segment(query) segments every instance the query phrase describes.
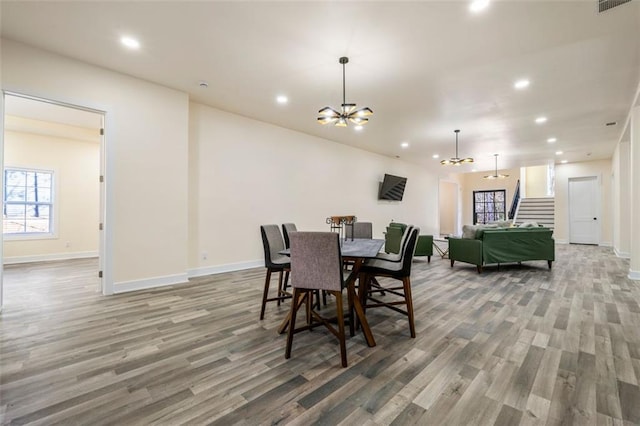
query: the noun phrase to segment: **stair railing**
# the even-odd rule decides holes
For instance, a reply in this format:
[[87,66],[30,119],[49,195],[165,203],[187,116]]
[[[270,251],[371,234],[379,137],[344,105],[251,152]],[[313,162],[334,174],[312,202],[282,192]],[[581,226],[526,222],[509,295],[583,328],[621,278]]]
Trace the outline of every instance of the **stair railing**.
[[520,198],[520,180],[518,180],[516,186],[510,209],[508,213],[508,218],[509,220],[513,220],[515,216]]

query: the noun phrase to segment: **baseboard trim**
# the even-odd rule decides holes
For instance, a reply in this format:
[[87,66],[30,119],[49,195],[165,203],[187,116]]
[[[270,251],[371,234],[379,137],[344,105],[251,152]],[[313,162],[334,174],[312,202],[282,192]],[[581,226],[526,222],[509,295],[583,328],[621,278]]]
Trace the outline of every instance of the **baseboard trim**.
[[177,274],[150,278],[114,283],[113,290],[114,294],[148,289],[179,284],[183,284],[188,282],[188,275],[184,273],[182,274]]
[[558,244],[569,244],[568,240],[559,239],[555,239],[555,243]]
[[634,271],[630,269],[629,271],[628,278],[632,280],[640,280],[640,271]]
[[598,246],[605,247],[613,247],[613,244],[610,242],[602,242],[598,244],[600,245]]
[[630,257],[630,253],[626,252],[624,252],[618,251],[614,246],[614,253],[617,257],[627,259],[631,258]]
[[7,265],[14,264],[30,263],[35,262],[54,261],[78,259],[98,257],[98,251],[89,251],[85,252],[56,253],[54,254],[23,256],[3,257],[3,264]]
[[209,275],[213,275],[222,273],[231,272],[255,268],[259,267],[264,266],[264,261],[260,260],[250,261],[229,264],[205,267],[193,268],[188,270],[187,274],[189,278],[199,277]]

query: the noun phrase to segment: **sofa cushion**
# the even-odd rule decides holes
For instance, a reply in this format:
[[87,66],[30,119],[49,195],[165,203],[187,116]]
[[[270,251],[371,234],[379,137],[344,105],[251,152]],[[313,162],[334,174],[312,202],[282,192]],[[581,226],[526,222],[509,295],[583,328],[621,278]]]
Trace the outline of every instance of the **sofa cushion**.
[[537,227],[540,226],[536,223],[538,222],[524,222],[518,226],[521,228]]
[[497,225],[498,228],[509,228],[512,226],[512,222],[509,220],[500,220],[496,221],[490,222],[491,225]]
[[476,225],[463,225],[463,231],[462,238],[473,239],[480,238],[482,234],[480,231],[486,229],[495,229],[499,227],[495,224],[480,224]]

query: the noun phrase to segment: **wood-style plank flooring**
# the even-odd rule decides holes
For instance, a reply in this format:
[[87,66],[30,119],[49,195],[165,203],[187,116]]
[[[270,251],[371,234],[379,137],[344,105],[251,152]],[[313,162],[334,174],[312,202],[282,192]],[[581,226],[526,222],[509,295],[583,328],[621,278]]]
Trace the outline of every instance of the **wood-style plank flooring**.
[[182,285],[108,297],[96,293],[96,260],[85,260],[11,266],[5,268],[5,303],[0,322],[0,424],[82,425],[202,424],[487,425],[640,425],[640,282],[627,280],[628,261],[615,257],[607,247],[557,245],[554,269],[549,271],[545,261],[488,268],[479,276],[474,266],[434,258],[414,261],[412,277],[417,339],[410,339],[406,318],[389,310],[369,310],[368,317],[378,346],[369,349],[360,333],[347,341],[349,368],[341,369],[338,342],[322,327],[294,336],[292,359],[284,360],[285,336],[275,332],[289,305],[268,305],[265,321],[258,321],[264,273],[263,268],[199,278]]

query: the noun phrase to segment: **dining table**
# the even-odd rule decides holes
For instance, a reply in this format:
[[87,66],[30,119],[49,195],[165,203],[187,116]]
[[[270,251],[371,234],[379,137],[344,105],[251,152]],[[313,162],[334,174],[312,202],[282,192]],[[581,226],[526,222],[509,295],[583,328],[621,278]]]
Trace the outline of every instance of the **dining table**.
[[[366,341],[370,348],[376,345],[375,341],[367,320],[360,297],[356,292],[356,282],[359,278],[361,267],[365,260],[370,258],[374,258],[378,255],[386,240],[380,239],[350,239],[340,238],[340,248],[342,259],[350,264],[351,270],[348,276],[345,280],[345,284],[348,294],[348,298],[352,303],[358,323],[362,330]],[[290,312],[280,326],[278,330],[280,334],[284,333],[289,325]],[[349,317],[349,325],[351,337],[354,335],[354,320],[352,311],[350,308]],[[290,255],[290,249],[285,249],[278,253],[285,255]]]

